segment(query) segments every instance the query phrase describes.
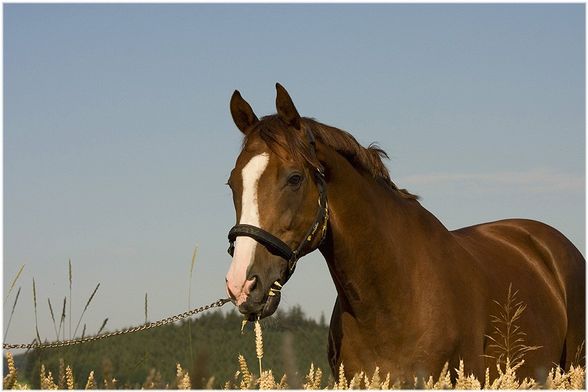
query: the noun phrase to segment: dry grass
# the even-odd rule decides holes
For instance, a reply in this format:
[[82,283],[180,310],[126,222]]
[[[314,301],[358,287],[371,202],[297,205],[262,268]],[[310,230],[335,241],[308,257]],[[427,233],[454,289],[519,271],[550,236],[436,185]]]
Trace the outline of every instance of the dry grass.
[[47,373],[45,367],[42,363],[41,367],[40,376],[40,388],[46,390],[55,390],[59,389],[58,385],[54,382],[52,374],[49,370]]
[[176,366],[176,381],[177,389],[183,389],[187,390],[191,389],[191,384],[190,377],[187,371],[183,370],[179,362]]
[[96,389],[97,387],[94,377],[94,371],[91,371],[88,377],[85,388],[87,390]]
[[[541,385],[531,378],[519,379],[516,373],[525,360],[512,366],[508,357],[504,365],[497,364],[498,376],[491,381],[487,368],[485,380],[478,380],[474,375],[465,373],[463,360],[457,369],[450,369],[447,362],[438,377],[430,376],[426,382],[414,378],[414,389],[446,389],[487,390],[552,389],[585,390],[585,367],[571,367],[567,373],[556,366],[549,372],[546,383]],[[388,372],[384,378],[377,367],[371,375],[363,372],[354,375],[351,380],[347,380],[344,373],[344,365],[341,365],[337,382],[330,377],[326,380],[322,370],[311,364],[302,388],[306,390],[331,389],[337,390],[356,389],[384,390],[398,388],[400,383],[392,378]],[[262,371],[259,376],[251,372],[244,356],[238,355],[239,368],[234,377],[223,384],[225,389],[258,389],[262,390],[273,389],[288,389],[287,378],[284,374],[278,381],[271,370]],[[190,374],[177,363],[175,380],[171,382],[164,382],[159,371],[151,369],[142,387],[146,389],[191,389]],[[40,389],[74,389],[81,384],[76,385],[73,372],[69,365],[63,370],[63,361],[60,365],[60,374],[56,383],[51,372],[41,363],[40,380]],[[8,371],[3,382],[3,389],[30,389],[29,385],[18,383],[17,373],[11,353],[7,352]],[[119,387],[115,379],[106,378],[99,384],[95,378],[92,370],[83,384],[86,389],[115,389]],[[214,376],[207,381],[207,389],[213,389],[215,385]],[[450,381],[453,374],[456,379],[455,385]]]
[[[497,377],[490,379],[490,369],[486,369],[484,380],[479,380],[472,374],[466,374],[464,362],[460,361],[458,369],[450,369],[446,362],[438,377],[429,376],[427,380],[414,378],[414,389],[508,390],[529,389],[585,389],[586,369],[581,366],[571,366],[567,372],[557,367],[551,369],[544,384],[540,384],[532,378],[519,379],[516,372],[524,363],[525,354],[541,347],[525,345],[525,336],[517,323],[522,317],[526,307],[522,302],[517,300],[517,294],[510,285],[504,305],[495,300],[499,308],[498,315],[492,317],[494,331],[492,336],[486,336],[492,341],[493,355],[488,356],[496,360]],[[350,380],[346,379],[344,364],[340,365],[336,380],[331,377],[324,379],[323,371],[311,364],[302,389],[312,390],[323,389],[333,389],[337,390],[356,389],[384,390],[397,388],[401,385],[400,380],[394,380],[388,372],[384,377],[377,366],[371,375],[363,371],[354,375]],[[264,355],[261,326],[258,319],[254,324],[256,351],[256,356],[259,362],[259,376],[252,372],[244,356],[238,355],[238,368],[233,378],[224,383],[224,389],[288,389],[287,378],[285,374],[277,381],[271,369],[262,370],[261,361]],[[191,389],[190,374],[178,363],[176,367],[176,378],[171,382],[165,382],[157,369],[151,369],[145,381],[142,385],[142,389]],[[76,385],[72,368],[60,359],[58,379],[56,383],[51,372],[42,364],[40,370],[40,389],[75,389]],[[30,389],[28,385],[19,383],[17,370],[11,353],[7,352],[7,373],[3,381],[3,389]],[[96,382],[92,370],[83,384],[86,389],[119,389],[118,381],[105,369],[103,383]],[[216,380],[212,376],[206,383],[206,389],[214,389]],[[578,350],[575,362],[579,364],[583,345]],[[87,308],[98,288],[98,285],[85,306]],[[32,288],[35,294],[35,283]],[[106,324],[107,318],[101,328]]]
[[506,363],[507,358],[513,363],[517,364],[522,361],[526,353],[540,349],[543,346],[531,346],[526,344],[526,333],[522,331],[518,321],[521,319],[527,305],[517,299],[518,290],[513,292],[511,283],[508,289],[507,296],[503,304],[496,300],[492,301],[498,306],[498,315],[491,315],[491,322],[493,326],[493,333],[485,336],[492,342],[488,347],[494,354],[484,356],[492,358],[502,365]]

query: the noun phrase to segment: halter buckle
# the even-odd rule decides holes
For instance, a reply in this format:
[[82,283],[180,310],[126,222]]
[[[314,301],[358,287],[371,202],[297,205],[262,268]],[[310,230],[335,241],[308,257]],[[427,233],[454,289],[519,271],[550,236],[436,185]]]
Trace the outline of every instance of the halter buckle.
[[294,271],[298,260],[298,254],[296,249],[294,252],[293,250],[293,255],[291,259],[288,262],[288,270],[290,276]]
[[324,168],[320,167],[315,167],[315,169],[319,176],[323,178],[324,180],[325,176]]

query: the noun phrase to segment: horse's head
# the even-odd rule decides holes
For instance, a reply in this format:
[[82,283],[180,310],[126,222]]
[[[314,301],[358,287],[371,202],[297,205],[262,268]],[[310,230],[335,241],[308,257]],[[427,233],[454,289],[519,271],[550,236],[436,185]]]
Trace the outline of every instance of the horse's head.
[[231,173],[228,183],[232,191],[237,223],[228,234],[231,245],[229,251],[233,257],[226,279],[228,293],[241,312],[250,319],[269,316],[277,309],[281,295],[280,289],[292,274],[298,258],[316,249],[324,236],[328,217],[325,184],[321,166],[316,156],[316,147],[312,133],[298,113],[289,95],[281,85],[277,84],[277,114],[258,119],[248,103],[235,90],[230,103],[231,114],[236,125],[245,136],[242,150]]

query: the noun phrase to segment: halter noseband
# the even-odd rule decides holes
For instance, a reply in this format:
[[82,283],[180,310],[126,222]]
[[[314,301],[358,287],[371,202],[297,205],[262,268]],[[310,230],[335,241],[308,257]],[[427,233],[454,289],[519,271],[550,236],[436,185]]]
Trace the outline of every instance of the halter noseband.
[[[317,231],[321,228],[321,237],[319,246],[326,234],[328,219],[328,205],[326,191],[326,185],[324,172],[322,168],[318,166],[314,166],[313,171],[315,182],[317,186],[319,194],[319,198],[318,202],[319,206],[314,222],[307,232],[297,248],[293,250],[284,242],[280,239],[272,234],[256,226],[245,224],[237,224],[231,228],[228,234],[229,244],[228,253],[233,256],[235,246],[234,243],[237,237],[242,236],[246,236],[252,238],[259,243],[266,247],[269,252],[284,259],[288,265],[286,277],[282,284],[286,283],[294,272],[298,260],[301,256],[308,244],[312,242]],[[307,135],[309,141],[311,157],[316,162],[316,144],[314,136],[311,130],[308,130]]]

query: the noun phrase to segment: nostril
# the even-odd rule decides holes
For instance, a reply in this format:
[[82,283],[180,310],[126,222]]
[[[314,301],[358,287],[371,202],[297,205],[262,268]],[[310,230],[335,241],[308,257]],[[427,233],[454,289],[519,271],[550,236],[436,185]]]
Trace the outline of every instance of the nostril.
[[245,283],[243,292],[244,291],[247,294],[251,293],[256,287],[258,282],[257,276],[253,276],[250,280],[249,278]]

